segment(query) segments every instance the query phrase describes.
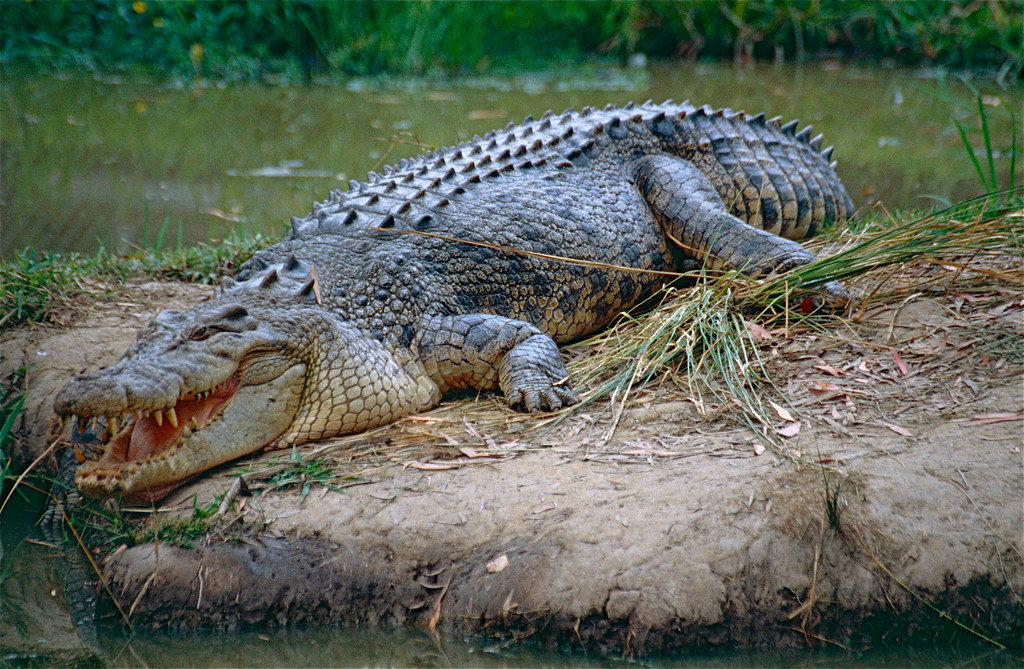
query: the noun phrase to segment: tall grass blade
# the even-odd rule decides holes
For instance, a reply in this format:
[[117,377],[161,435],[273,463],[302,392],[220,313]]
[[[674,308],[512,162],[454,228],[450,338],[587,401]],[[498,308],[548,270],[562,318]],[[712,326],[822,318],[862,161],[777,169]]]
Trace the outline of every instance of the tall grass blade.
[[972,163],[980,180],[987,190],[993,190],[995,186],[989,184],[980,164],[975,155],[974,150],[968,138],[965,130],[962,124],[955,117],[953,120],[957,128],[966,152]]
[[154,248],[155,251],[160,251],[162,247],[165,236],[170,223],[169,217],[165,217],[157,233]]
[[2,426],[0,426],[0,498],[3,497],[4,482],[7,476],[7,458],[5,452],[6,446],[10,438],[10,434],[16,419],[21,412],[25,399],[25,394],[21,393],[13,403],[9,407],[5,407],[6,415]]
[[1017,143],[1017,124],[1016,117],[1011,106],[1004,105],[1010,115],[1011,121],[1011,145],[1009,175],[1009,187],[1017,186],[1016,177],[1016,159],[1018,150]]
[[994,159],[988,122],[987,114],[984,107],[983,98],[977,94],[978,113],[980,118],[985,147],[985,151],[990,178],[988,190],[994,190],[998,187],[994,163]]

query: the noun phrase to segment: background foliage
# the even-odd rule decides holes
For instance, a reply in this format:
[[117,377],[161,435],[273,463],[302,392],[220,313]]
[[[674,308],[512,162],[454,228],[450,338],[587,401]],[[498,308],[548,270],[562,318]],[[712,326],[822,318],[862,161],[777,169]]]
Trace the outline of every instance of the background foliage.
[[5,63],[28,62],[47,67],[113,69],[142,66],[162,74],[252,78],[268,74],[481,73],[572,64],[591,59],[625,60],[637,53],[656,59],[732,58],[766,60],[864,56],[961,68],[1001,69],[1004,75],[1020,76],[1022,67],[1022,3],[1016,0],[886,1],[765,0],[627,1],[454,2],[442,0],[415,2],[306,2],[283,0],[213,0],[206,2],[138,0],[94,1],[64,0],[38,1],[8,0],[0,3],[0,57]]

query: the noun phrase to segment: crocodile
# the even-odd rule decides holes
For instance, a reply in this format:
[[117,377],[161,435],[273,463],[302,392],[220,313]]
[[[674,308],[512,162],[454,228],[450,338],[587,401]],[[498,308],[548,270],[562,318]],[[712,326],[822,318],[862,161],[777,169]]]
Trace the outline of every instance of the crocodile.
[[[78,454],[77,487],[88,496],[156,501],[193,476],[247,454],[365,430],[438,405],[446,392],[469,388],[501,391],[513,410],[552,412],[577,401],[557,344],[594,332],[653,294],[682,267],[698,264],[717,270],[733,269],[757,277],[780,273],[816,258],[798,241],[852,216],[853,206],[830,161],[832,151],[795,122],[671,101],[551,113],[398,163],[317,201],[280,242],[255,253],[207,299],[184,311],[164,311],[155,316],[121,359],[107,369],[74,377],[55,399],[56,412],[71,419],[70,437]],[[837,298],[847,295],[842,285],[832,280],[816,287]]]

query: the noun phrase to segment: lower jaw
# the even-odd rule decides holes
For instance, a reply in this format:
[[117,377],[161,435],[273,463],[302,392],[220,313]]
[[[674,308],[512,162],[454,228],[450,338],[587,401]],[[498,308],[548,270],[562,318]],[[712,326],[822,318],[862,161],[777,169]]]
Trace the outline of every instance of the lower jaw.
[[187,480],[183,480],[178,482],[155,486],[123,496],[121,500],[134,503],[147,503],[154,504],[162,499],[179,487],[187,482]]
[[165,497],[174,490],[187,482],[187,478],[174,482],[157,484],[152,486],[140,487],[136,484],[132,483],[130,478],[122,477],[110,482],[105,481],[101,478],[80,470],[76,479],[76,487],[85,495],[92,498],[102,498],[117,497],[126,502],[139,503],[154,503]]

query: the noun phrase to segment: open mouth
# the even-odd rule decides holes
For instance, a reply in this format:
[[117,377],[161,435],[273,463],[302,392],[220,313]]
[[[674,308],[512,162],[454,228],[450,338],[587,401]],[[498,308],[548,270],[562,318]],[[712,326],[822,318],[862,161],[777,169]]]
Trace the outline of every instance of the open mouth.
[[[88,445],[88,439],[77,439],[73,444],[80,466],[76,478],[89,477],[101,485],[105,482],[113,484],[136,471],[139,465],[157,463],[171,458],[195,431],[207,425],[233,397],[239,386],[238,378],[234,376],[206,391],[184,394],[171,406],[155,410],[125,410],[119,415],[94,416],[77,414],[77,431],[79,436],[92,437],[100,444]],[[105,427],[100,425],[105,418]]]

